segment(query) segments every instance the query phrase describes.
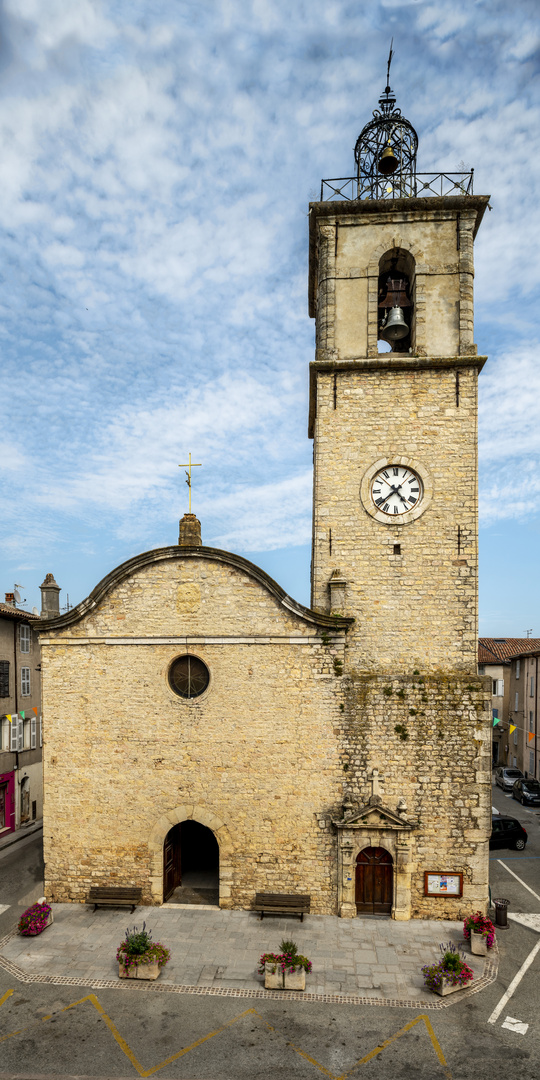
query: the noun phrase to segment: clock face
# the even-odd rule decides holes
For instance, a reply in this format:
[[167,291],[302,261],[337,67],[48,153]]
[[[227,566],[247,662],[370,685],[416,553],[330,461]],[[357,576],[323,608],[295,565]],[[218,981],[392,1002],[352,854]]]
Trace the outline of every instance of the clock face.
[[371,497],[377,510],[396,520],[417,507],[423,495],[423,485],[418,474],[406,466],[389,464],[380,469],[375,475],[371,483]]

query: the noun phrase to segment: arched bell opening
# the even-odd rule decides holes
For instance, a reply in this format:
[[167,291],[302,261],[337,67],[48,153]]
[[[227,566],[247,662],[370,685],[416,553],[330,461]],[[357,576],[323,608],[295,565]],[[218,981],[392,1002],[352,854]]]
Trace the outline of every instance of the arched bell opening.
[[217,839],[211,829],[192,819],[181,822],[169,830],[163,845],[163,902],[174,903],[219,906],[219,847]]
[[393,903],[393,875],[394,867],[392,855],[385,849],[381,847],[368,847],[359,852],[356,859],[355,898],[357,914],[368,915],[391,915]]
[[390,350],[395,353],[407,353],[414,348],[414,303],[415,261],[410,253],[400,248],[395,248],[384,253],[379,262],[378,289],[377,305],[378,349],[382,352]]

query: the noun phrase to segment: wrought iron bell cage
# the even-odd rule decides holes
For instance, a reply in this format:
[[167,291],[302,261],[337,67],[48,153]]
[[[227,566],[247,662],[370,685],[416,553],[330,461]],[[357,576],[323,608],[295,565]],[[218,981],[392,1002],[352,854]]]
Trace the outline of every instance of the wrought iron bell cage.
[[357,198],[383,199],[388,198],[411,197],[416,194],[416,157],[418,145],[418,136],[411,123],[401,115],[401,110],[396,107],[396,99],[388,83],[379,101],[380,108],[374,110],[372,120],[366,124],[357,140],[354,153],[357,166]]

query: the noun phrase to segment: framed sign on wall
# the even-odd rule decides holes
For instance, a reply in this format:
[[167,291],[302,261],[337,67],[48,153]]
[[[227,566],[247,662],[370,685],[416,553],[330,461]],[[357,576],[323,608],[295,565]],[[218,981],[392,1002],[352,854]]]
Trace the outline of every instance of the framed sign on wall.
[[453,873],[430,872],[426,871],[424,875],[424,894],[431,897],[444,896],[450,896],[461,897],[463,892],[463,875],[461,872]]

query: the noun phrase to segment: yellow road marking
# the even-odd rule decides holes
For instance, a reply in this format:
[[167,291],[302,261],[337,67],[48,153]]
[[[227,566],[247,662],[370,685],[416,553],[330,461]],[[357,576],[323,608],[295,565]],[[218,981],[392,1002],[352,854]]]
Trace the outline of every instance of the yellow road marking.
[[[247,1009],[222,1025],[149,1069],[143,1067],[94,994],[90,994],[55,1012],[30,1023],[24,1027],[0,1037],[0,1043],[21,1033],[37,1023],[44,1022],[61,1013],[69,1011],[86,1002],[90,1002],[105,1022],[118,1045],[142,1078],[150,1077],[167,1065],[179,1059],[224,1031],[241,1019],[249,1015],[257,1016],[269,1031],[278,1031],[254,1008]],[[289,1041],[285,1044],[305,1060],[314,1066],[330,1080],[346,1080],[356,1069],[372,1060],[419,1023],[423,1022],[439,1061],[444,1070],[446,1080],[452,1080],[451,1074],[429,1018],[426,1014],[420,1014],[395,1033],[356,1062],[346,1071],[338,1075],[334,1074],[310,1055]],[[8,990],[0,999],[0,1006],[16,991]]]

